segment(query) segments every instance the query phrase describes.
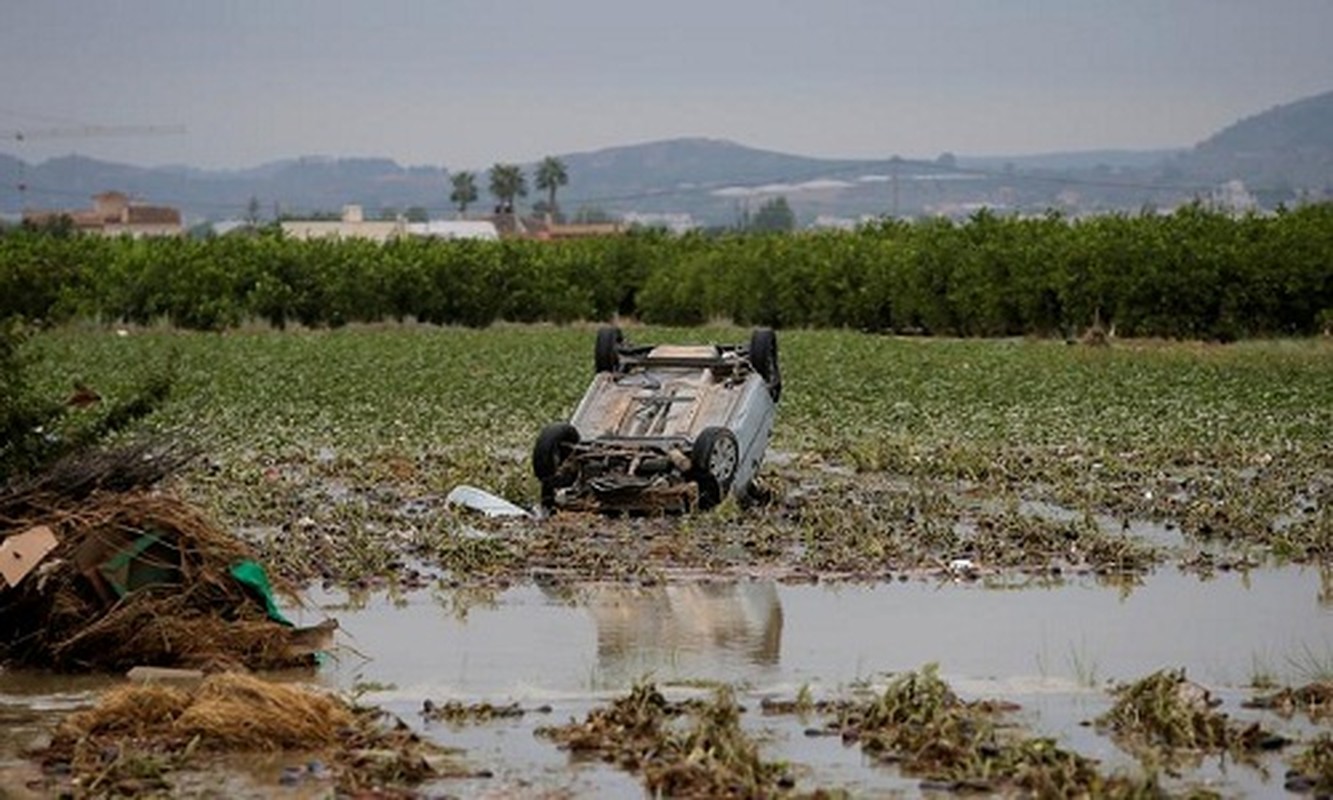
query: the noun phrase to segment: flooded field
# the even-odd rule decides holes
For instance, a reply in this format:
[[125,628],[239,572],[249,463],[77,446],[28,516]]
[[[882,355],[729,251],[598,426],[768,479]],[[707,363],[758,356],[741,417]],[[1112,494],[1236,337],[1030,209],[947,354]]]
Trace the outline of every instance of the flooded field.
[[[426,701],[517,703],[524,709],[551,709],[524,714],[524,722],[474,725],[460,732],[437,724],[426,729],[445,743],[470,742],[469,751],[504,780],[549,782],[568,763],[546,743],[527,740],[532,727],[586,713],[588,707],[647,679],[685,692],[714,682],[735,685],[755,727],[773,729],[772,756],[801,765],[804,787],[844,788],[856,795],[912,789],[890,769],[868,767],[855,749],[804,735],[801,720],[760,716],[761,698],[793,698],[804,689],[821,698],[843,695],[859,686],[882,684],[889,675],[938,662],[942,676],[965,697],[1010,699],[1023,707],[1025,724],[1103,761],[1125,761],[1109,742],[1082,727],[1109,706],[1108,683],[1129,682],[1170,664],[1225,698],[1234,713],[1257,681],[1302,684],[1333,669],[1333,601],[1329,577],[1312,570],[1263,570],[1205,581],[1165,572],[1128,591],[1083,580],[1045,587],[1019,582],[995,585],[917,580],[877,586],[784,585],[761,581],[640,588],[584,586],[572,601],[529,588],[503,592],[460,614],[449,597],[411,596],[401,608],[380,599],[335,611],[355,647],[374,658],[339,660],[323,677],[340,685],[387,685],[370,696],[410,719]],[[1260,772],[1235,770],[1236,775],[1204,772],[1204,780],[1226,794],[1271,785]]]
[[[1313,773],[1333,783],[1333,403],[1333,345],[1322,341],[1206,345],[1145,342],[1096,349],[1051,342],[906,340],[831,330],[783,333],[786,387],[760,479],[774,500],[753,509],[726,502],[709,514],[682,517],[487,519],[444,502],[451,489],[476,485],[529,508],[539,495],[529,462],[535,431],[569,413],[591,371],[588,329],[521,326],[475,331],[400,328],[201,337],[156,331],[61,331],[39,343],[57,367],[41,379],[58,388],[77,376],[111,395],[134,365],[175,352],[182,390],[154,421],[155,432],[201,444],[205,453],[167,487],[247,544],[273,575],[305,590],[308,606],[283,609],[299,626],[337,619],[336,645],[315,671],[263,676],[281,684],[312,685],[397,717],[426,741],[452,749],[458,765],[402,795],[478,797],[652,797],[679,774],[588,739],[610,710],[651,711],[641,722],[686,755],[731,748],[759,759],[737,795],[915,796],[954,792],[1053,794],[1042,768],[1093,796],[1262,796],[1314,788]],[[70,676],[0,670],[0,797],[52,794],[28,748],[50,743],[54,724],[126,683],[120,675]],[[335,785],[322,755],[282,750],[167,771],[173,797],[236,796],[329,797]],[[1200,713],[1166,722],[1206,737],[1141,749],[1122,704],[1161,676]],[[917,765],[902,735],[898,691],[924,691],[905,706],[938,709],[926,749],[963,751],[964,763]],[[958,749],[945,730],[995,734]],[[1305,706],[1271,698],[1314,685]],[[687,341],[716,331],[653,331]],[[689,732],[696,716],[714,729]],[[869,723],[882,710],[889,730]]]
[[[766,757],[790,763],[799,788],[845,789],[853,796],[916,795],[919,781],[868,762],[856,747],[805,733],[815,718],[761,714],[761,701],[841,697],[883,684],[891,675],[938,663],[940,674],[963,698],[1012,701],[1021,725],[1114,768],[1130,769],[1134,760],[1086,724],[1111,706],[1110,686],[1133,681],[1165,666],[1177,668],[1221,698],[1223,712],[1241,719],[1257,718],[1297,739],[1310,733],[1310,723],[1241,708],[1263,685],[1301,685],[1333,673],[1333,576],[1314,569],[1258,569],[1204,580],[1165,569],[1128,588],[1085,578],[1053,583],[1001,578],[992,582],[915,579],[876,585],[792,585],[759,580],[640,587],[600,584],[546,591],[535,586],[479,593],[467,590],[354,596],[335,591],[312,595],[313,607],[292,612],[310,623],[329,615],[340,620],[342,645],[311,679],[391,711],[433,741],[464,750],[466,762],[487,778],[442,780],[436,789],[450,795],[537,796],[563,789],[576,796],[623,796],[642,792],[633,776],[595,762],[580,763],[534,732],[541,726],[566,723],[644,681],[653,681],[669,695],[691,696],[719,683],[735,687],[746,727],[759,734]],[[0,673],[0,713],[6,718],[6,759],[13,765],[16,745],[37,732],[36,720],[85,702],[109,680]],[[1177,779],[1179,786],[1205,786],[1227,797],[1278,791],[1285,770],[1279,753],[1253,767],[1206,759]],[[452,703],[512,709],[487,720],[429,721],[422,708]],[[277,785],[288,762],[279,759],[253,775],[255,786]]]

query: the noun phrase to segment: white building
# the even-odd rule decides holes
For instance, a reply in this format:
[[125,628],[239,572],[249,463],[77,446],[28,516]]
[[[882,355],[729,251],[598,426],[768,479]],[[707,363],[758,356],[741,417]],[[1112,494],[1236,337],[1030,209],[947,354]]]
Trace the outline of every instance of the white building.
[[359,238],[368,239],[379,242],[384,242],[406,233],[406,224],[403,220],[380,221],[366,221],[360,205],[348,205],[343,208],[341,220],[287,220],[280,223],[283,234],[293,239]]
[[422,223],[407,223],[406,233],[416,236],[451,240],[456,239],[465,239],[495,241],[499,239],[499,234],[495,224],[488,220],[435,220]]
[[622,222],[631,226],[636,225],[651,228],[663,228],[673,233],[682,234],[698,228],[698,224],[691,214],[664,212],[657,213],[645,212],[627,212],[622,217]]

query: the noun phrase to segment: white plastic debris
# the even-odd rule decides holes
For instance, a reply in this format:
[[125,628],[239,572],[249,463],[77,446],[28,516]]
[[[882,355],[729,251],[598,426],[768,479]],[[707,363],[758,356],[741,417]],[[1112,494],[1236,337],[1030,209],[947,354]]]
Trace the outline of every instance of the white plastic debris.
[[446,504],[459,505],[479,512],[488,517],[532,517],[530,512],[502,498],[478,488],[466,485],[460,485],[451,490],[445,499]]

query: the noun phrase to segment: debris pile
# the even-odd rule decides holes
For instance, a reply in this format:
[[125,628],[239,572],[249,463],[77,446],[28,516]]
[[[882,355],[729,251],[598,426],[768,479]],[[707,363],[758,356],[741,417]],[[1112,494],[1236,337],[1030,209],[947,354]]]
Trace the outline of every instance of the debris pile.
[[244,542],[222,530],[186,502],[151,487],[188,457],[177,452],[130,446],[58,465],[37,479],[4,488],[0,498],[0,664],[68,671],[122,671],[138,665],[197,668],[212,671],[229,668],[263,669],[313,665],[316,653],[329,648],[336,621],[298,630],[282,617],[275,596],[299,603],[294,590],[281,582],[273,584]]

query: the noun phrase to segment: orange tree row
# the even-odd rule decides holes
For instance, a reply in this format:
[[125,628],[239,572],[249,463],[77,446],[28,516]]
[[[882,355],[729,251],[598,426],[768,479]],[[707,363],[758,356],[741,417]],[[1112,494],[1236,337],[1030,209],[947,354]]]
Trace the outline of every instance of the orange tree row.
[[1212,338],[1316,333],[1333,323],[1333,204],[1315,204],[1270,215],[1234,217],[1193,205],[1168,214],[1112,215],[1084,219],[1008,217],[982,212],[961,223],[943,219],[880,222],[849,231],[772,235],[674,236],[653,232],[573,242],[449,242],[407,239],[381,244],[360,240],[295,241],[271,234],[200,239],[108,239],[13,230],[0,237],[0,319],[15,314],[52,321],[80,318],[147,323],[165,319],[181,327],[217,330],[252,320],[320,326],[398,319],[482,327],[498,320],[563,322],[628,315],[663,324],[694,324],[717,318],[783,327],[835,327],[972,336],[1070,333],[1099,320],[1124,335]]

